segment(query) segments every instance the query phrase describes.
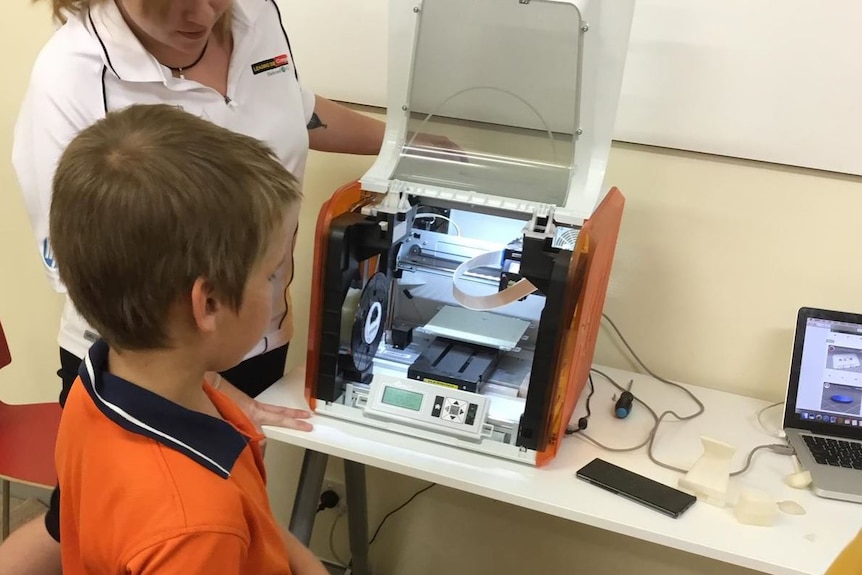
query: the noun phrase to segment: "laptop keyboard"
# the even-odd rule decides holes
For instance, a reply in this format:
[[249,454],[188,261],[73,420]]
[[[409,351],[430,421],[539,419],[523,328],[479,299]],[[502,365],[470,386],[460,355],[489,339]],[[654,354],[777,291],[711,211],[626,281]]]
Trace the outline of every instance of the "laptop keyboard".
[[862,443],[811,435],[801,435],[815,460],[819,464],[862,470]]

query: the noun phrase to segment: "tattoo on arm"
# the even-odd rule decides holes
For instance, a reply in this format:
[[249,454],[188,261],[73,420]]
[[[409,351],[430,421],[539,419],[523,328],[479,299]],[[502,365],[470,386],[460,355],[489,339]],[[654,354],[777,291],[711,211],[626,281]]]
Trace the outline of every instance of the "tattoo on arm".
[[320,128],[326,129],[327,125],[322,122],[320,118],[315,111],[312,115],[311,119],[307,125],[307,129],[310,130]]

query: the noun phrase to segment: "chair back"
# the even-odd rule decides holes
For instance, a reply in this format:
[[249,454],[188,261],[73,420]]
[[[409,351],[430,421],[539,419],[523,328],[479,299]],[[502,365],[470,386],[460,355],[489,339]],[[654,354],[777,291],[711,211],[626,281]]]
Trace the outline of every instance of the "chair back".
[[7,341],[5,335],[3,331],[2,324],[0,324],[0,370],[11,363],[11,356]]

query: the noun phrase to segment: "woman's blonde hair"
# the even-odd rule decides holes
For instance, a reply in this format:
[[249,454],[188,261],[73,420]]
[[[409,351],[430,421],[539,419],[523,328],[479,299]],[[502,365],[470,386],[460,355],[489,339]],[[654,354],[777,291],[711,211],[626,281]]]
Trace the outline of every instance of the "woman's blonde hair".
[[[102,2],[112,0],[50,0],[52,7],[52,12],[55,19],[61,23],[65,23],[67,14],[77,14],[92,5]],[[231,9],[228,10],[219,21],[214,28],[214,32],[221,37],[225,37],[230,33],[231,19]],[[165,12],[172,0],[147,0],[147,7],[155,11]],[[33,0],[33,2],[39,2],[42,0]]]

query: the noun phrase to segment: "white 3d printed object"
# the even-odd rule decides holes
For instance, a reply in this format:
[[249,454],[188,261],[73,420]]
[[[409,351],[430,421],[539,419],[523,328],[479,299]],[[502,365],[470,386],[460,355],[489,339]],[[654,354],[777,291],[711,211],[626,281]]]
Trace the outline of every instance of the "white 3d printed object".
[[679,480],[679,487],[694,494],[699,499],[716,506],[723,507],[727,505],[727,495],[730,472],[731,459],[736,450],[734,446],[701,435],[704,452],[684,477]]
[[740,523],[759,526],[771,526],[777,515],[779,508],[777,502],[767,494],[763,492],[752,490],[744,490],[740,495],[734,510],[737,519]]

